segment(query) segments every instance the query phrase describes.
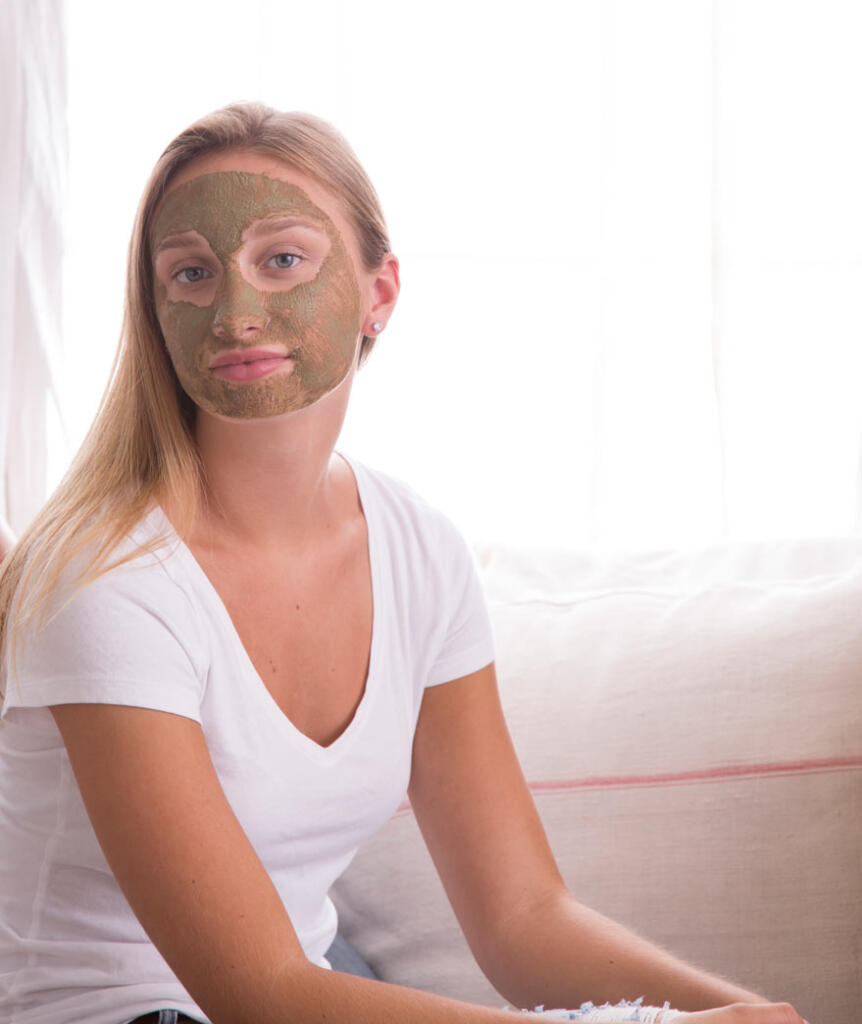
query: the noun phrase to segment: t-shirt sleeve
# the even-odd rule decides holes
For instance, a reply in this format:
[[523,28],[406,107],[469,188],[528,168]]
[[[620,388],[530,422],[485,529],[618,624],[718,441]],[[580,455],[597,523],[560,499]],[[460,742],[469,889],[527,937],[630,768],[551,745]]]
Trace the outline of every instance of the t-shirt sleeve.
[[54,600],[43,628],[22,624],[14,669],[8,643],[4,659],[4,697],[0,719],[10,707],[39,707],[70,703],[97,703],[120,704],[166,711],[201,721],[200,708],[206,676],[200,623],[190,599],[158,563],[143,566],[132,564],[112,570],[87,586],[62,607],[62,590]]
[[448,566],[448,573],[443,582],[445,595],[449,599],[443,604],[449,608],[448,622],[440,649],[428,675],[426,686],[433,686],[456,679],[482,668],[494,660],[494,647],[492,629],[484,593],[473,554],[462,534],[447,521],[444,544],[446,549],[443,564]]

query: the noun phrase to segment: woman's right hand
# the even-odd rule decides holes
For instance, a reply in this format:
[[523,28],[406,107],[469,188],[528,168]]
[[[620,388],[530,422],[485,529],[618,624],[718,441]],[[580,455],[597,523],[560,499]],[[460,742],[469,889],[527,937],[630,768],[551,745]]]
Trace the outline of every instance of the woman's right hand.
[[735,1003],[730,1005],[702,1011],[684,1013],[674,1019],[674,1024],[678,1021],[682,1024],[808,1024],[789,1003],[771,1003],[765,1004]]

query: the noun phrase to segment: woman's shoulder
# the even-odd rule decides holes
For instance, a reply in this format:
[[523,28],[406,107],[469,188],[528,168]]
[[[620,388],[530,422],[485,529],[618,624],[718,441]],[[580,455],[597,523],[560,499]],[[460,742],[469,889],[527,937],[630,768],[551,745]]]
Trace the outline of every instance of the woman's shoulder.
[[162,599],[179,596],[187,589],[178,558],[181,541],[160,508],[156,505],[143,516],[103,555],[99,550],[99,542],[92,540],[65,565],[58,579],[52,604],[59,605],[73,598],[84,603],[102,599],[100,595],[121,594],[137,596],[144,602],[150,593]]
[[144,619],[156,617],[176,633],[196,633],[195,599],[176,554],[181,543],[161,510],[156,506],[133,525],[107,552],[100,551],[100,540],[92,539],[58,569],[43,605],[36,607],[27,600],[26,573],[20,582],[15,604],[15,617],[20,611],[20,636],[41,644],[84,636],[119,637]]
[[373,488],[377,497],[384,497],[392,501],[399,502],[427,504],[426,500],[411,485],[401,478],[372,466],[353,456],[339,451],[340,456],[348,463],[356,476],[361,492],[363,491],[363,482],[368,487]]
[[356,473],[361,499],[370,498],[375,505],[401,510],[402,512],[438,525],[446,525],[455,529],[454,523],[447,514],[403,478],[370,466],[352,457],[344,456]]
[[416,547],[437,563],[445,562],[445,555],[449,551],[458,563],[469,557],[469,544],[460,529],[449,515],[428,499],[412,485],[400,477],[369,466],[351,457],[347,461],[354,470],[366,516],[372,514],[393,543],[398,539],[402,543]]
[[[207,647],[195,600],[174,557],[178,537],[171,538],[163,516],[156,512],[139,521],[110,551],[106,569],[88,580],[97,545],[88,545],[64,567],[45,607],[17,622],[15,650],[5,649],[2,675],[20,679],[24,686],[13,702],[31,706],[97,700],[112,703],[138,703],[153,699],[158,680],[170,680],[180,694],[173,704],[191,714],[207,668]],[[3,712],[13,698],[7,692]]]

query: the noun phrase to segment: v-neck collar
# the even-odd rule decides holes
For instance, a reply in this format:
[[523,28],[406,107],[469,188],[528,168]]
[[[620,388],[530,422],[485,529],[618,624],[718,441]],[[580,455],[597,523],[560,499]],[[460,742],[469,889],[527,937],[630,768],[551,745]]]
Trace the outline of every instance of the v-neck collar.
[[207,575],[189,548],[176,533],[159,505],[154,511],[176,540],[176,550],[190,573],[209,597],[221,620],[221,624],[254,686],[271,715],[282,721],[288,734],[313,757],[319,761],[328,761],[336,758],[349,746],[367,717],[377,689],[379,673],[377,669],[380,624],[378,610],[381,594],[381,579],[377,561],[377,530],[367,493],[363,467],[341,452],[336,451],[345,461],[353,473],[366,526],[372,597],[372,627],[368,669],[362,697],[350,722],[341,734],[327,746],[323,746],[299,730],[279,706],[255,668],[235,627],[226,606]]

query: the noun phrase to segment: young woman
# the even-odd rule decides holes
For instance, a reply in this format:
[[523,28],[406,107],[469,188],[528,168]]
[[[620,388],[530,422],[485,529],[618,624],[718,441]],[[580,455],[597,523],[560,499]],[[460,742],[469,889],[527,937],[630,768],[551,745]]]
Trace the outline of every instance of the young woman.
[[5,1020],[31,1024],[211,1021],[215,1024],[513,1022],[511,1011],[473,1005],[330,968],[338,920],[326,893],[361,843],[389,818],[406,792],[471,949],[492,984],[509,1002],[525,1008],[635,999],[681,1008],[687,1024],[801,1024],[793,1009],[694,969],[577,902],[562,881],[508,735],[498,696],[489,623],[469,549],[454,526],[403,483],[335,450],[355,372],[394,312],[400,277],[374,190],[341,135],[318,118],[243,103],[212,113],[182,133],[160,157],[141,202],[131,245],[123,335],[115,369],[98,416],[67,476],[4,564],[0,593],[5,672],[0,741],[0,801],[4,838],[0,860],[0,964]]

